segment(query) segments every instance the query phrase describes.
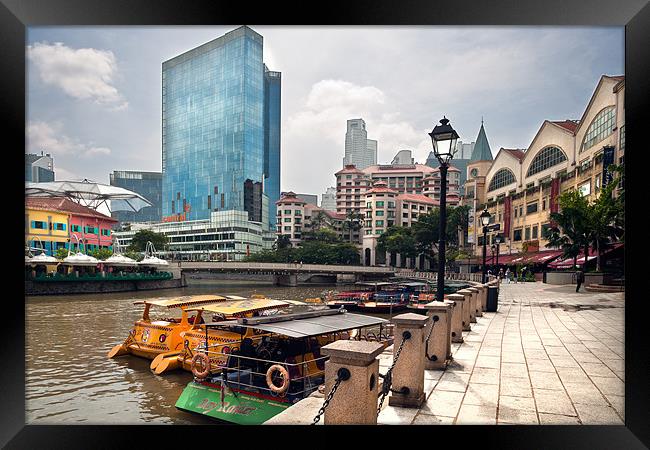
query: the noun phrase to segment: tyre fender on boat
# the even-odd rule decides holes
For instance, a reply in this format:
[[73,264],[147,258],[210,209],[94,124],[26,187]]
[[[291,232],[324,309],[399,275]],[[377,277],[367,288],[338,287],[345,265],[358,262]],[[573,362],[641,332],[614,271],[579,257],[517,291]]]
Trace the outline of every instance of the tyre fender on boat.
[[[202,353],[196,353],[193,357],[191,361],[191,370],[193,374],[196,378],[203,379],[207,377],[209,373],[210,369],[210,362],[209,358],[206,354]],[[205,368],[202,370],[199,369],[199,360],[201,360],[201,365]]]
[[[269,388],[274,392],[278,394],[282,394],[289,388],[290,380],[289,374],[287,370],[282,366],[278,364],[274,364],[267,370],[266,375],[266,381]],[[273,376],[275,372],[279,372],[281,376],[283,381],[281,386],[276,386],[273,382]]]

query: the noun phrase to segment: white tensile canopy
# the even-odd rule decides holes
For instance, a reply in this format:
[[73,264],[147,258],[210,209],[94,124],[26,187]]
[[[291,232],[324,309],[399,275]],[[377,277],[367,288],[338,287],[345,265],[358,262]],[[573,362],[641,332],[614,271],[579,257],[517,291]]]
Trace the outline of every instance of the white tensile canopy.
[[26,264],[34,265],[45,264],[54,264],[59,262],[57,259],[51,256],[46,255],[45,252],[30,258],[27,255],[25,259]]
[[105,204],[109,211],[130,211],[137,212],[143,208],[153,205],[145,198],[137,193],[120,187],[83,180],[84,181],[65,181],[43,182],[36,183],[30,182],[26,182],[25,191],[27,196],[44,197],[61,196],[65,196],[78,203],[96,210],[100,205]]
[[103,264],[111,266],[135,266],[139,264],[136,261],[130,258],[120,254],[114,254],[106,259]]
[[102,261],[92,257],[84,254],[80,252],[75,253],[77,254],[70,255],[63,259],[63,263],[68,265],[79,266],[95,266]]

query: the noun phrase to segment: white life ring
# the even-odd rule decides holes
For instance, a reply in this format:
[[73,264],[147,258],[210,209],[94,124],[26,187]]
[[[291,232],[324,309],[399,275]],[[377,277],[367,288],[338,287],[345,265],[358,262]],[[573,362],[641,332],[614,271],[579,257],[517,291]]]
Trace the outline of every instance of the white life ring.
[[[274,364],[267,370],[266,375],[266,381],[269,388],[274,392],[278,394],[282,394],[289,388],[290,380],[288,371],[282,366],[278,364]],[[283,381],[281,386],[276,386],[273,382],[273,376],[275,372],[279,372],[281,376]]]

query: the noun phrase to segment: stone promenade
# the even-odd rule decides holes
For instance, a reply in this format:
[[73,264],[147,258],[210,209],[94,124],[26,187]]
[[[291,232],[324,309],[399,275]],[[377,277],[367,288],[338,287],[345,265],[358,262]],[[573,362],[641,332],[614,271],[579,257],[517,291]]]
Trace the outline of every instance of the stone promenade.
[[[575,286],[556,286],[538,283],[501,284],[498,313],[483,313],[472,326],[472,331],[463,333],[463,344],[452,344],[453,361],[446,371],[425,371],[426,403],[419,409],[413,409],[385,406],[378,417],[379,424],[604,424],[622,425],[624,420],[624,293],[575,293]],[[380,356],[380,372],[385,374],[392,361],[392,346]]]

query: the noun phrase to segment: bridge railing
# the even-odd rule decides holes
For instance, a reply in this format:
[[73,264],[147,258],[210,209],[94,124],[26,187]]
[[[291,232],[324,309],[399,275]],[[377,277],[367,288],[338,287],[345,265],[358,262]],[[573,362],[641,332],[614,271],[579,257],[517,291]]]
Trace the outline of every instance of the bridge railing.
[[277,271],[316,272],[361,273],[393,273],[396,271],[389,267],[378,267],[339,265],[312,264],[292,263],[270,263],[248,262],[184,262],[180,265],[181,269],[211,269],[234,270]]

